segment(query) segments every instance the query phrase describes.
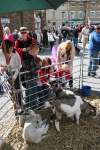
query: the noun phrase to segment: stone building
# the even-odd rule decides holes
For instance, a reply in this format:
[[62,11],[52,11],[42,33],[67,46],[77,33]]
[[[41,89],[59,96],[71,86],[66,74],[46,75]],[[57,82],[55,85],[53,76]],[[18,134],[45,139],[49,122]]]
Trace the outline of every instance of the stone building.
[[56,10],[47,10],[46,13],[46,18],[48,26],[52,26],[52,25],[56,24],[57,27],[61,25],[62,25],[62,23],[74,24],[85,23],[83,22],[88,23],[100,23],[100,0],[93,0],[95,1],[91,0],[69,0],[69,2],[67,2],[62,5]]

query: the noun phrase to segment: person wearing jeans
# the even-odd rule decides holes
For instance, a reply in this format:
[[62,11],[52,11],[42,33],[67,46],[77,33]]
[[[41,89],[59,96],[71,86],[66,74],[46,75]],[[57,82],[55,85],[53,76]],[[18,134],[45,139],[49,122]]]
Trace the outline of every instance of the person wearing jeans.
[[88,76],[96,77],[94,76],[96,76],[96,72],[98,68],[99,63],[99,59],[98,56],[99,58],[100,46],[100,26],[96,26],[95,29],[96,30],[92,32],[89,39],[89,43],[88,47],[89,51],[89,58],[90,56],[88,71]]
[[89,68],[88,69],[88,76],[92,76],[92,77],[96,76],[96,72],[98,68],[99,62],[99,60],[98,55],[99,51],[96,51],[90,54]]

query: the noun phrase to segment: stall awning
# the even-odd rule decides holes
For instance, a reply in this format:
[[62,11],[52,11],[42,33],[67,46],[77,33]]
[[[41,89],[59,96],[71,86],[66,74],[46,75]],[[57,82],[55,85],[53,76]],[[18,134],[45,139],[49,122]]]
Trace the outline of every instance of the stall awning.
[[67,1],[65,0],[0,0],[0,14],[8,13],[13,12],[22,11],[34,9],[55,9],[61,5],[63,3]]

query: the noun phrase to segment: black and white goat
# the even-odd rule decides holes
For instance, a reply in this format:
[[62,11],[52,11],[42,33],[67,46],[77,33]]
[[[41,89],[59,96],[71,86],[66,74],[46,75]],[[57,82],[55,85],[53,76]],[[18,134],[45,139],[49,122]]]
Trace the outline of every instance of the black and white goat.
[[49,102],[45,102],[45,108],[49,108],[53,111],[52,112],[55,116],[55,126],[57,131],[60,131],[59,122],[61,120],[62,116],[62,114],[64,114],[68,117],[74,119],[74,117],[75,117],[77,125],[79,125],[79,122],[81,113],[83,113],[87,115],[96,115],[96,108],[91,105],[87,102],[83,100],[82,99],[80,96],[76,95],[71,91],[67,90],[64,90],[60,88],[54,86],[54,88],[53,86],[56,96],[56,97],[55,101]]

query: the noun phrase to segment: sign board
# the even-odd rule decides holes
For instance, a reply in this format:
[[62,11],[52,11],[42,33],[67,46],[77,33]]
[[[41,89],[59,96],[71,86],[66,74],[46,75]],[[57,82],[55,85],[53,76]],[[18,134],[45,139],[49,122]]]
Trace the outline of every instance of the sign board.
[[4,24],[9,24],[10,23],[10,19],[6,18],[1,18],[1,23]]

